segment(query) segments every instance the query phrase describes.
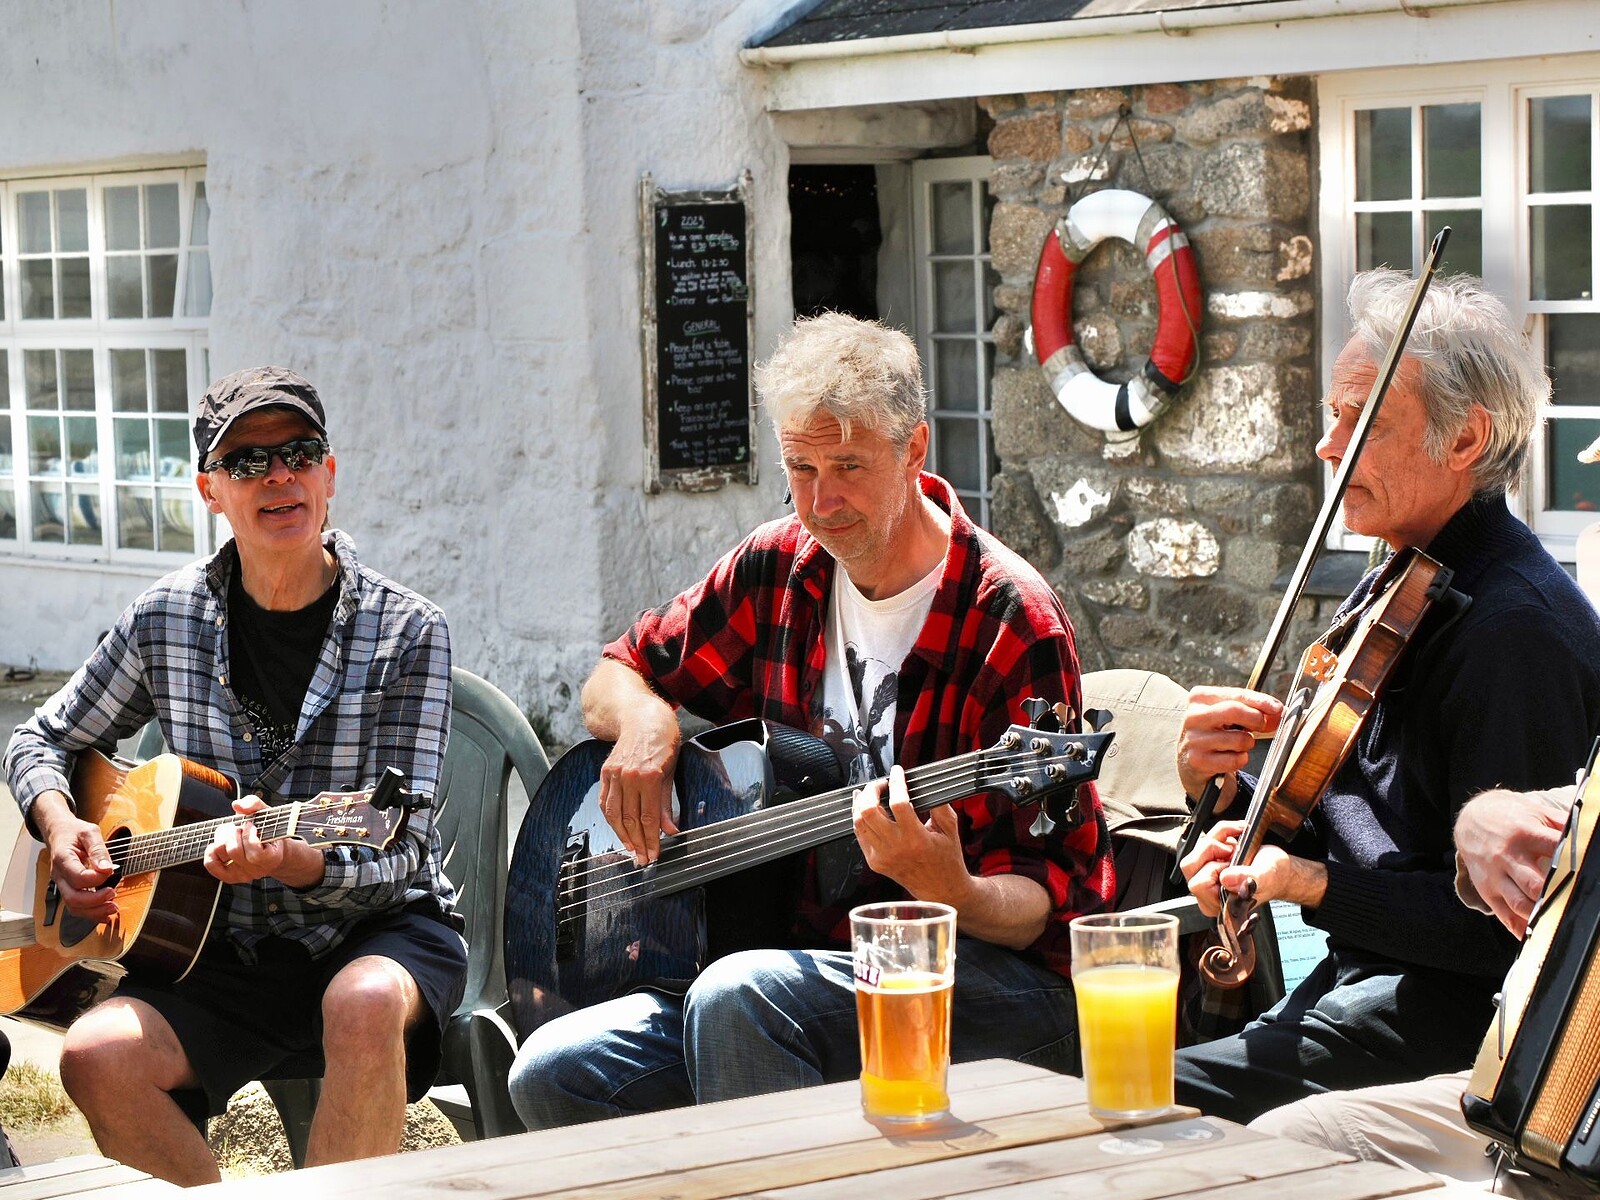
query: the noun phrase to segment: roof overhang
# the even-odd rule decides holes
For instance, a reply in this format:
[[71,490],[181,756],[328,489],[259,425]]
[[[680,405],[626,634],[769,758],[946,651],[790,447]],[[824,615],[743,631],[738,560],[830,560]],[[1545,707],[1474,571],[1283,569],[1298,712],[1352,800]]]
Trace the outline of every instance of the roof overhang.
[[744,49],[741,61],[766,73],[766,107],[773,112],[987,95],[1269,75],[1289,75],[1600,51],[1600,5],[1593,0],[1293,0],[1177,7],[1154,0],[1096,0],[1067,21]]

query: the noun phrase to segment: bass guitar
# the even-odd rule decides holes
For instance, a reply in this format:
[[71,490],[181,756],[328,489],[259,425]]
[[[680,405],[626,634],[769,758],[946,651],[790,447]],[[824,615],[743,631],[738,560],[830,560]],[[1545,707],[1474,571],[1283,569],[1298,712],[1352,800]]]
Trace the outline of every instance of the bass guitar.
[[[683,988],[715,957],[732,949],[768,944],[775,918],[792,918],[792,889],[774,875],[775,862],[834,839],[852,836],[852,786],[839,786],[839,767],[827,743],[802,732],[756,718],[710,730],[682,746],[673,783],[680,834],[663,836],[660,858],[648,867],[636,867],[599,809],[599,779],[612,744],[593,740],[579,743],[557,760],[532,800],[514,847],[507,884],[505,966],[515,1025],[523,1036],[555,1017],[647,985]],[[1096,778],[1114,735],[1108,732],[1066,733],[1043,702],[1030,702],[1043,729],[1014,724],[994,746],[906,771],[912,804],[919,813],[982,792],[1001,792],[1018,805],[1038,804],[1063,789],[1075,789],[1053,816],[1042,805],[1032,828],[1042,832],[1076,816],[1076,786]],[[719,880],[709,903],[706,886]],[[1096,727],[1110,717],[1096,712]]]
[[[169,753],[136,766],[89,750],[78,753],[71,784],[75,813],[99,827],[116,869],[108,882],[115,888],[118,913],[99,924],[68,912],[53,882],[48,851],[24,831],[13,854],[4,889],[8,908],[32,909],[35,944],[0,951],[0,1011],[61,1028],[111,992],[125,971],[136,970],[146,977],[174,981],[186,975],[206,941],[223,884],[199,865],[219,826],[245,820],[233,812],[232,801],[240,792],[234,779]],[[341,843],[383,847],[403,832],[409,813],[400,803],[402,776],[391,768],[373,789],[324,793],[310,800],[273,806],[251,818],[263,842],[294,836],[316,847]]]

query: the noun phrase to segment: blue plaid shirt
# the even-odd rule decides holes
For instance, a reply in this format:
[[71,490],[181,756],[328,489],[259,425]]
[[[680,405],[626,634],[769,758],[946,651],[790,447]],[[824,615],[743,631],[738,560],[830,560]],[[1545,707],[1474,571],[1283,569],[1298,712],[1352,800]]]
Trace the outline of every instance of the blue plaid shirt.
[[[13,735],[4,760],[11,788],[26,819],[37,796],[52,789],[66,792],[73,753],[89,746],[108,753],[154,716],[173,752],[238,778],[247,790],[263,789],[287,800],[306,800],[321,792],[367,787],[390,765],[404,772],[411,790],[431,797],[437,789],[448,735],[450,711],[450,647],[445,617],[438,607],[357,562],[353,541],[333,530],[323,538],[338,560],[340,596],[304,700],[293,745],[272,762],[263,762],[259,742],[231,687],[226,597],[238,554],[230,541],[209,562],[192,564],[160,580],[134,601],[83,667]],[[300,892],[271,878],[223,887],[212,936],[227,935],[246,953],[267,934],[299,941],[316,957],[333,950],[362,918],[432,895],[448,913],[455,895],[443,872],[441,843],[429,809],[412,813],[405,834],[384,847],[326,847],[323,882]]]

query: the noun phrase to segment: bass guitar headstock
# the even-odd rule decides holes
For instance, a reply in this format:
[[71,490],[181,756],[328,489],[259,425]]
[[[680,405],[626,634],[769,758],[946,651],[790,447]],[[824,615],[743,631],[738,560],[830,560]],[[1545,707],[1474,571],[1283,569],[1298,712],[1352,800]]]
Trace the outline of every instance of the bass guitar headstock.
[[[1059,820],[1069,819],[1076,810],[1076,788],[1097,778],[1116,734],[1098,730],[1111,719],[1111,713],[1100,709],[1084,715],[1093,733],[1066,732],[1064,728],[1072,723],[1073,713],[1064,705],[1051,706],[1041,700],[1028,700],[1024,706],[1034,724],[1010,726],[995,745],[980,753],[979,775],[987,790],[1002,792],[1017,805],[1039,805],[1039,811],[1029,831],[1036,836],[1047,836]],[[1065,789],[1069,798],[1052,813],[1048,801]]]

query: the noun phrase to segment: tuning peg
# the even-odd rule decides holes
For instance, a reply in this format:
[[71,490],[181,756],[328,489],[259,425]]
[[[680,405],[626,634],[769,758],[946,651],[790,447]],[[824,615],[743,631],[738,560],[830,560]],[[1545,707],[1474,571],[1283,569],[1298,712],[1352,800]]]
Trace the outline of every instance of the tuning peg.
[[1044,804],[1041,804],[1034,820],[1030,827],[1030,834],[1038,839],[1048,836],[1055,828],[1056,823],[1049,815]]
[[1043,698],[1033,697],[1023,701],[1022,708],[1027,716],[1031,727],[1046,732],[1059,732],[1061,727],[1054,725],[1055,715],[1049,702]]
[[1114,712],[1106,709],[1086,709],[1083,714],[1084,723],[1094,732],[1098,733],[1114,719]]
[[1058,702],[1052,709],[1062,732],[1070,729],[1077,716],[1076,712],[1066,702]]

